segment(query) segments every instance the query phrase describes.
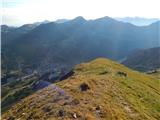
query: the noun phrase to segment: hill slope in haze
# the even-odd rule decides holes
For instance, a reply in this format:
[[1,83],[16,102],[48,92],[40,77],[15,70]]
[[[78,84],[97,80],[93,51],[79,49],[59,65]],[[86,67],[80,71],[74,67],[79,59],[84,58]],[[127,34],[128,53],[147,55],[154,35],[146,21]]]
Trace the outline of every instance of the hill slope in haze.
[[108,17],[105,17],[94,20],[88,20],[88,21],[81,17],[76,18],[60,24],[53,22],[48,23],[39,25],[33,29],[28,31],[23,34],[15,32],[15,31],[11,32],[7,32],[2,31],[2,62],[4,63],[2,66],[2,70],[7,71],[13,69],[17,69],[21,66],[22,69],[26,66],[31,66],[35,69],[46,69],[45,65],[46,66],[51,66],[52,64],[57,65],[67,64],[72,66],[76,64],[81,62],[86,61],[100,57],[106,57],[111,59],[118,60],[124,58],[129,53],[133,50],[140,48],[149,48],[153,47],[158,46],[159,36],[159,22],[154,23],[148,26],[139,27],[131,24],[127,23],[120,22]]
[[100,58],[95,60],[88,63],[83,63],[75,67],[73,71],[74,74],[70,76],[66,76],[65,80],[49,86],[22,100],[11,108],[10,110],[3,114],[2,119],[19,119],[28,120],[26,119],[43,120],[49,119],[56,120],[70,120],[75,119],[80,120],[84,119],[89,120],[126,120],[156,120],[160,118],[160,96],[159,79],[152,76],[140,73],[127,68],[122,65],[112,61],[105,59]]
[[130,54],[125,61],[122,62],[124,63],[121,63],[133,69],[141,71],[147,71],[154,70],[160,68],[160,47],[155,47],[157,48],[153,48],[147,49],[137,50]]
[[48,72],[42,75],[40,75],[35,71],[31,74],[26,75],[22,72],[16,71],[13,72],[13,70],[11,75],[11,73],[6,75],[7,76],[1,76],[1,90],[2,88],[1,95],[1,112],[3,113],[7,110],[17,102],[22,99],[32,94],[38,90],[43,88],[51,84],[59,81],[63,79],[66,75],[70,74],[70,70],[67,70],[63,69],[63,71],[58,70],[56,71]]
[[160,20],[160,19],[154,18],[149,18],[151,19],[147,18],[133,17],[127,17],[123,18],[114,18],[117,20],[129,23],[139,26],[144,26],[149,25]]

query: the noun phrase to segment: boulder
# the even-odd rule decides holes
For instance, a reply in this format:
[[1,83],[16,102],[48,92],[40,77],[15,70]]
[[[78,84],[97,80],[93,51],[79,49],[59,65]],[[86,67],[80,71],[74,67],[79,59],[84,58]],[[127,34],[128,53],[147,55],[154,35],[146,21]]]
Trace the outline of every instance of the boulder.
[[82,91],[86,91],[90,89],[91,88],[87,85],[89,84],[83,83],[80,85],[80,90]]

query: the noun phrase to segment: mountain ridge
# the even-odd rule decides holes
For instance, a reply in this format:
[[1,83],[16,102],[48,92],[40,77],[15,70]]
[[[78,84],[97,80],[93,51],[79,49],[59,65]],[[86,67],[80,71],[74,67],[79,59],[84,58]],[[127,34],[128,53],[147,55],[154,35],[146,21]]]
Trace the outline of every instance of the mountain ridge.
[[158,112],[160,108],[159,103],[160,96],[158,84],[158,79],[152,76],[140,73],[127,68],[120,64],[113,61],[101,58],[95,60],[88,63],[84,63],[77,65],[74,69],[74,74],[73,74],[64,80],[55,84],[51,84],[51,85],[22,100],[14,106],[7,112],[3,114],[2,119],[42,119],[40,120],[47,119],[82,119],[93,120],[100,119],[104,120],[109,119],[121,119],[126,120],[131,119],[152,120],[160,118]]

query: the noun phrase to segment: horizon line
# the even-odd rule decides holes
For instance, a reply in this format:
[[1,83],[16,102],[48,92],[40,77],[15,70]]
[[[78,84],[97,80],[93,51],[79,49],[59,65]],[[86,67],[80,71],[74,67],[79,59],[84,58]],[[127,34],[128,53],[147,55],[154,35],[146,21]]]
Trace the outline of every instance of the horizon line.
[[111,18],[115,20],[125,22],[121,20],[117,20],[120,19],[129,18],[134,19],[135,18],[147,20],[154,20],[154,19],[158,21],[160,20],[160,18],[153,17],[153,18],[144,17],[136,16],[132,16],[118,17],[114,17],[106,16],[94,18],[88,18],[88,19],[83,16],[77,16],[73,18],[58,18],[54,20],[45,19],[40,21],[27,22],[17,25],[19,24],[8,25],[10,24],[3,24],[3,20],[4,22],[3,17],[2,15],[1,25],[0,23],[1,26],[4,25],[11,27],[20,27],[24,25],[30,24],[41,23],[46,21],[51,22],[55,22],[59,20],[73,20],[79,17],[81,17],[86,20],[88,21],[89,20],[94,20],[107,17]]

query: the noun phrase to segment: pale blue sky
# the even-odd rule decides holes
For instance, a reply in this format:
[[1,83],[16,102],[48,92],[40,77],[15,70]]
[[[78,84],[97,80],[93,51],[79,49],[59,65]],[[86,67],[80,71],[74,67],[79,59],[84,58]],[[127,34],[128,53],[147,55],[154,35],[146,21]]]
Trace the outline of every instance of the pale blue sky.
[[1,10],[2,18],[2,22],[3,24],[14,25],[21,25],[27,23],[37,22],[39,21],[48,20],[53,21],[57,19],[63,19],[61,18],[71,19],[77,16],[82,16],[87,19],[93,19],[105,16],[116,17],[132,17],[139,16],[137,17],[156,18],[160,18],[160,14],[159,13],[160,9],[159,4],[160,6],[160,0],[3,0]]

